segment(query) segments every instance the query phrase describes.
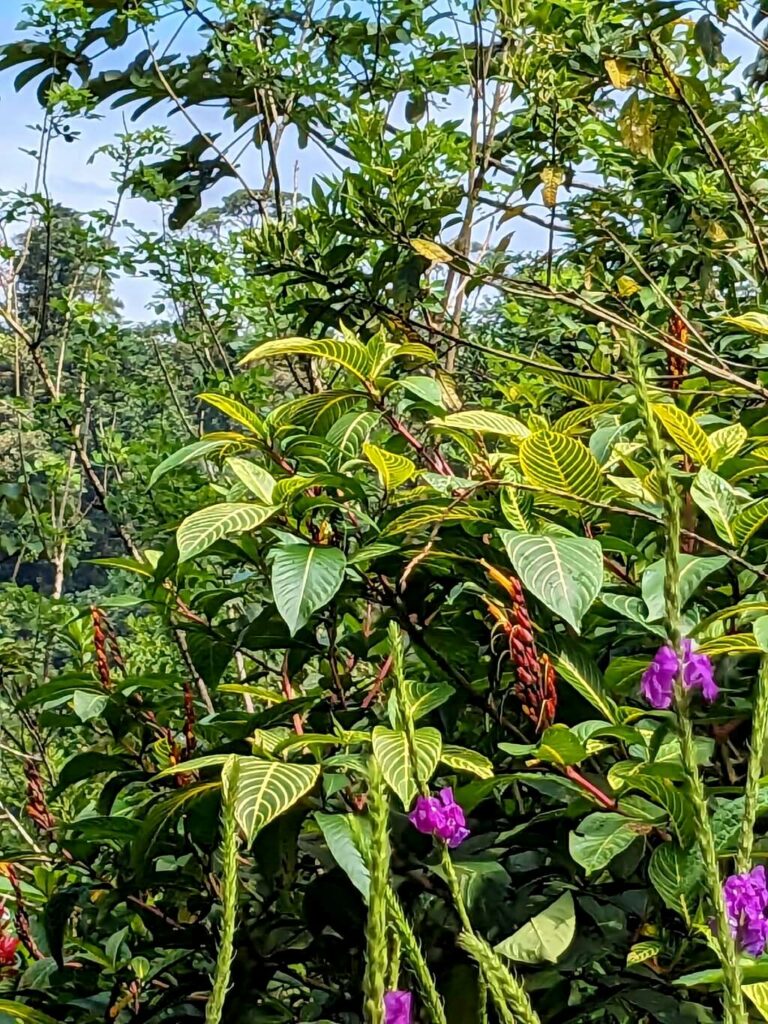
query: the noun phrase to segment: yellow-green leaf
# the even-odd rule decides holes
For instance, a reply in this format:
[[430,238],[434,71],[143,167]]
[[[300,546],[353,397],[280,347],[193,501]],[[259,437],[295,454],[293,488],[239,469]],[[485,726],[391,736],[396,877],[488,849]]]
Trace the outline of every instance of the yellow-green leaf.
[[[315,786],[320,774],[320,767],[315,765],[290,764],[279,761],[267,761],[252,757],[229,756],[237,758],[235,813],[237,820],[249,843],[268,824],[291,807]],[[222,777],[226,799],[229,775],[225,772]]]
[[263,467],[256,463],[237,457],[231,457],[225,461],[227,466],[252,494],[265,504],[271,504],[276,481],[274,477]]
[[523,473],[528,482],[549,491],[556,491],[576,498],[597,499],[602,485],[601,469],[595,457],[581,441],[567,435],[551,430],[544,430],[530,435],[524,439],[520,447],[520,462]]
[[176,538],[180,562],[187,560],[204,551],[218,540],[231,535],[247,532],[260,526],[276,511],[273,507],[247,503],[220,503],[200,510],[187,517],[178,528]]
[[481,778],[492,778],[494,774],[493,766],[490,760],[476,751],[453,745],[443,745],[440,758],[441,762],[458,771],[463,771]]
[[728,459],[735,457],[740,451],[747,439],[747,430],[740,423],[735,423],[713,432],[709,437],[709,441],[713,454],[710,465],[715,469]]
[[246,428],[259,437],[264,437],[265,433],[264,423],[259,416],[240,402],[226,395],[214,392],[207,392],[197,395],[198,400],[203,401],[217,409]]
[[706,434],[694,418],[673,404],[653,404],[653,411],[662,424],[669,435],[683,452],[689,456],[700,465],[708,465],[713,455],[713,449]]
[[415,464],[405,456],[393,453],[370,443],[364,443],[363,448],[363,453],[373,465],[377,472],[382,485],[386,491],[395,490],[414,476],[417,470]]
[[646,940],[633,945],[630,949],[626,959],[626,965],[631,966],[643,963],[649,960],[656,958],[663,950],[663,944],[658,940]]
[[493,434],[521,440],[530,434],[529,429],[515,417],[483,409],[460,411],[439,419],[435,418],[429,421],[430,426],[476,432],[482,434]]
[[726,655],[736,655],[756,653],[760,653],[760,648],[753,634],[734,634],[715,638],[703,642],[697,650],[711,657]]
[[319,339],[310,339],[298,337],[289,337],[263,343],[252,350],[240,360],[239,365],[243,366],[258,360],[299,355],[324,359],[343,367],[359,379],[366,381],[371,371],[371,363],[369,355],[364,345],[356,339],[348,338],[342,340],[329,338]]
[[443,504],[431,503],[417,506],[407,510],[390,522],[382,532],[382,536],[390,536],[410,532],[419,528],[437,523],[463,522],[477,522],[490,521],[489,515],[482,510],[466,505],[457,505],[447,502]]
[[375,726],[372,737],[373,751],[387,783],[400,799],[405,809],[409,809],[418,791],[417,778],[419,783],[428,783],[434,773],[441,756],[442,738],[438,730],[430,727],[416,729],[414,733],[414,743],[416,758],[415,764],[405,731],[389,729],[383,726]]
[[768,498],[762,498],[742,508],[733,519],[732,526],[733,533],[739,546],[746,543],[768,519]]
[[440,245],[432,240],[418,238],[410,241],[411,247],[420,255],[433,262],[440,263],[450,263],[454,257]]
[[724,322],[730,323],[748,332],[764,336],[768,334],[768,315],[763,313],[755,312],[749,312],[736,317],[727,316],[723,318]]

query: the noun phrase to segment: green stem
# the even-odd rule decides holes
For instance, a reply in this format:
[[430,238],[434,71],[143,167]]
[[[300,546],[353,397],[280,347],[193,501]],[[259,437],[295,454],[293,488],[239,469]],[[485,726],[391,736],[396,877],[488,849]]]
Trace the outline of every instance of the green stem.
[[384,998],[386,987],[388,956],[387,941],[387,895],[389,888],[390,849],[388,832],[389,818],[389,807],[386,789],[381,770],[375,758],[371,758],[368,795],[368,808],[371,825],[370,883],[366,935],[367,944],[365,973],[362,986],[365,994],[364,1013],[366,1024],[384,1024]]
[[238,879],[237,864],[239,841],[235,810],[237,783],[237,766],[234,758],[225,771],[229,771],[229,778],[225,780],[222,810],[222,838],[221,845],[222,875],[221,880],[222,922],[212,994],[206,1005],[205,1024],[220,1024],[230,980],[231,965],[233,957],[237,912]]
[[738,954],[727,916],[714,836],[709,815],[707,796],[699,770],[692,722],[689,713],[689,700],[682,677],[683,658],[681,628],[680,571],[679,555],[681,528],[680,502],[653,411],[636,341],[632,339],[629,346],[629,363],[636,391],[639,411],[658,478],[659,489],[664,507],[666,532],[664,589],[666,629],[670,644],[676,652],[680,669],[675,685],[675,710],[682,758],[688,784],[698,843],[703,861],[717,928],[717,942],[724,980],[725,1024],[747,1024],[748,1019],[745,1007]]
[[472,925],[466,907],[456,872],[447,847],[444,843],[441,843],[441,862],[446,881],[450,890],[454,904],[464,930],[473,934]]
[[768,740],[768,657],[764,656],[761,660],[757,689],[753,712],[753,723],[744,799],[744,809],[736,857],[736,871],[742,873],[750,870],[754,840],[754,828],[757,814],[760,783],[765,747]]
[[471,932],[464,931],[458,939],[459,945],[467,951],[477,964],[502,1024],[541,1024],[538,1014],[533,1010],[527,992],[521,983],[486,942]]
[[422,1003],[428,1012],[430,1024],[447,1024],[444,1007],[419,942],[408,921],[401,905],[395,894],[390,888],[387,893],[387,907],[392,924],[399,937],[403,954],[416,978]]

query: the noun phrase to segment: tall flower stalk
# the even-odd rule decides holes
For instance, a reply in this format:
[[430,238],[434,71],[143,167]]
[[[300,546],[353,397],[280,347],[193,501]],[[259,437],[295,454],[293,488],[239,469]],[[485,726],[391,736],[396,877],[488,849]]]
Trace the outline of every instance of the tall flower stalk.
[[744,798],[744,810],[738,843],[736,858],[736,873],[742,873],[748,871],[751,865],[754,836],[754,828],[757,814],[760,783],[765,747],[768,740],[768,656],[764,656],[761,660],[753,714],[753,722]]
[[702,858],[716,925],[716,942],[723,972],[725,1024],[747,1024],[748,1020],[743,996],[738,953],[730,925],[724,897],[715,841],[708,810],[707,796],[699,769],[690,710],[691,695],[683,680],[684,650],[681,630],[680,568],[681,508],[679,495],[675,486],[651,404],[648,387],[634,338],[629,344],[629,362],[635,388],[639,412],[657,474],[659,490],[663,504],[666,536],[664,589],[665,625],[669,644],[676,654],[679,667],[674,685],[674,705],[682,760],[687,780],[696,827],[696,834]]
[[364,1013],[366,1024],[384,1024],[384,997],[387,989],[388,963],[387,919],[387,895],[389,887],[390,846],[388,833],[389,807],[387,792],[381,770],[375,758],[370,759],[368,798],[368,808],[371,826],[371,845],[369,865],[370,881],[366,936],[366,966],[363,984],[365,996]]
[[205,1024],[221,1024],[226,997],[229,986],[236,925],[238,884],[237,860],[239,843],[235,809],[237,789],[237,758],[231,758],[223,773],[222,830],[221,853],[222,867],[221,888],[222,910],[222,923],[212,993],[206,1007]]

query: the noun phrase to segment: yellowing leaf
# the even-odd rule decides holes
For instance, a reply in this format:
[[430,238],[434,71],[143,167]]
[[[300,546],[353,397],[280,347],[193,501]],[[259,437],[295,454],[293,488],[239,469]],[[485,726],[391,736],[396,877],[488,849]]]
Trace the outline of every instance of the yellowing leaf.
[[623,275],[618,278],[616,283],[620,297],[628,297],[640,291],[640,285],[627,275]]
[[631,84],[634,77],[633,69],[627,62],[621,59],[616,59],[610,58],[604,61],[604,66],[611,82],[614,87],[621,90],[628,88]]
[[431,261],[437,263],[448,263],[452,261],[453,256],[437,243],[427,239],[412,239],[410,242],[411,246],[418,254]]
[[724,321],[732,324],[748,332],[764,336],[768,334],[768,315],[763,313],[755,312],[749,312],[736,317],[723,317]]
[[622,143],[630,152],[638,155],[651,156],[653,152],[653,126],[655,120],[651,101],[640,101],[636,93],[623,106],[618,122],[618,128]]
[[541,180],[543,185],[542,192],[542,197],[544,205],[549,209],[554,208],[557,202],[558,191],[560,186],[564,180],[565,176],[563,169],[555,165],[547,165],[541,172]]

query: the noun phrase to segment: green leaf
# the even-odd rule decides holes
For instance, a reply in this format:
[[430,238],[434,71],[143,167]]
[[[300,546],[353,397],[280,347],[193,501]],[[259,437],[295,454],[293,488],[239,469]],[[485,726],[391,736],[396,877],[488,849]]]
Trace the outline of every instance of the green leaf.
[[581,648],[564,640],[557,649],[547,648],[558,675],[601,713],[607,721],[617,725],[621,722],[621,716],[617,705],[605,689],[599,668]]
[[73,706],[75,713],[82,723],[91,720],[100,716],[110,701],[108,695],[101,693],[96,693],[80,690],[76,690],[73,695]]
[[768,653],[768,615],[763,615],[753,623],[753,631],[756,643],[762,652]]
[[413,721],[417,721],[424,716],[443,704],[453,696],[455,691],[450,684],[440,682],[430,683],[422,683],[407,679],[405,683],[405,693],[410,715]]
[[718,430],[709,435],[709,441],[714,453],[709,463],[713,469],[717,469],[722,463],[738,455],[748,437],[748,432],[741,424],[735,423]]
[[713,455],[713,450],[708,437],[694,418],[673,404],[654,404],[653,409],[654,413],[662,423],[669,435],[683,452],[689,456],[699,465],[708,465]]
[[764,1020],[768,1020],[768,982],[761,982],[753,984],[745,985],[743,987],[744,993],[754,1005]]
[[[255,757],[240,757],[229,755],[238,759],[238,770],[236,774],[235,815],[248,843],[268,824],[295,804],[314,787],[320,775],[320,767],[315,765],[294,764],[277,761],[263,761]],[[222,775],[225,791],[229,784],[227,774]]]
[[377,471],[381,484],[386,491],[393,491],[411,479],[417,472],[415,464],[408,458],[402,455],[396,454],[366,442],[363,446],[363,453]]
[[246,428],[259,438],[264,438],[266,434],[264,423],[257,414],[232,397],[214,392],[208,392],[197,395],[198,399],[207,403],[220,411]]
[[657,940],[647,940],[634,944],[630,949],[626,959],[626,966],[632,966],[637,965],[656,958],[663,950],[663,943]]
[[357,458],[371,431],[376,425],[379,419],[379,413],[367,411],[354,411],[340,417],[327,432],[326,439],[330,445],[340,453],[342,457],[351,458]]
[[590,539],[523,534],[502,530],[499,534],[515,570],[524,585],[552,611],[559,615],[578,630],[585,614],[599,593],[603,583],[603,567],[602,550],[598,541]]
[[443,427],[449,429],[468,431],[484,434],[492,434],[521,440],[528,436],[530,431],[522,422],[512,416],[483,409],[476,409],[453,413],[442,418],[433,419],[429,421],[430,426],[437,428]]
[[653,851],[648,866],[648,876],[652,884],[668,908],[682,915],[687,924],[691,922],[695,908],[696,896],[703,878],[703,871],[700,859],[694,851],[685,851],[676,843],[668,842],[659,846]]
[[14,1024],[59,1024],[56,1020],[43,1012],[28,1006],[16,1000],[12,1000],[0,999],[0,1014],[7,1015]]
[[432,503],[418,505],[404,512],[391,521],[382,532],[382,536],[391,536],[413,531],[425,526],[437,523],[462,522],[485,522],[490,521],[489,515],[483,510],[467,505],[457,505],[451,501],[443,504]]
[[389,729],[383,726],[376,726],[373,731],[373,751],[387,783],[400,799],[405,809],[409,810],[418,790],[416,778],[423,783],[428,783],[434,773],[441,756],[442,738],[438,730],[428,727],[417,729],[414,736],[415,751],[417,764],[414,765],[405,731]]
[[[728,565],[730,559],[724,555],[707,557],[682,554],[679,559],[680,575],[678,589],[681,605],[685,605],[694,594],[702,582],[712,574]],[[648,617],[651,622],[663,618],[665,608],[664,601],[664,582],[666,569],[664,559],[659,559],[645,569],[641,582],[642,594],[648,608]]]
[[150,477],[148,486],[151,488],[158,480],[172,470],[187,463],[205,458],[212,453],[233,446],[231,440],[220,437],[216,438],[201,439],[179,449],[163,460],[153,471]]
[[178,528],[176,537],[180,563],[201,553],[217,541],[225,537],[250,531],[262,525],[276,510],[276,508],[249,503],[220,503],[200,510],[187,517]]
[[270,505],[276,481],[274,477],[264,468],[258,464],[238,457],[231,457],[226,460],[226,465],[254,496],[266,505]]
[[637,838],[638,834],[632,823],[622,815],[611,812],[597,812],[587,816],[580,824],[575,832],[569,834],[569,850],[572,858],[590,874],[603,869],[619,854],[628,848]]
[[737,544],[741,546],[747,543],[768,519],[768,496],[753,502],[742,508],[735,517],[732,524],[733,533]]
[[724,479],[705,466],[701,467],[691,486],[690,493],[692,498],[699,507],[709,518],[719,536],[733,545],[736,541],[732,525],[732,520],[737,512],[745,492],[738,492]]
[[521,479],[516,470],[508,468],[504,471],[503,477],[505,481],[509,481],[508,485],[500,487],[500,505],[502,513],[507,521],[515,530],[527,533],[532,529],[530,518],[534,503],[532,492],[514,486]]
[[440,757],[441,762],[454,770],[466,772],[480,778],[492,778],[494,774],[492,762],[483,755],[476,751],[470,750],[460,746],[450,745],[443,745]]
[[640,767],[625,779],[624,790],[636,789],[650,797],[667,810],[681,844],[686,848],[691,846],[695,839],[695,823],[690,799],[684,789],[675,785],[671,779],[652,773],[653,765],[646,768]]
[[156,774],[153,778],[158,779],[179,774],[187,774],[191,772],[198,771],[204,768],[222,766],[227,760],[229,755],[225,754],[210,754],[168,766]]
[[357,340],[346,336],[344,340],[327,338],[317,340],[298,337],[289,337],[263,343],[252,350],[240,360],[238,365],[243,366],[258,360],[274,358],[284,358],[294,355],[298,355],[324,359],[343,367],[363,382],[367,380],[371,370],[371,361],[365,346]]
[[570,892],[566,892],[545,910],[536,915],[511,936],[496,945],[495,951],[514,961],[530,964],[546,962],[555,964],[567,950],[574,939],[576,928],[576,919],[574,901]]
[[529,435],[520,445],[520,465],[526,480],[548,492],[553,491],[577,498],[593,500],[599,496],[603,484],[601,466],[589,449],[579,440],[568,435],[545,429]]
[[724,655],[738,656],[737,655],[760,653],[761,648],[752,633],[748,634],[734,634],[726,635],[702,642],[699,646],[698,650],[712,658]]
[[549,727],[544,731],[536,751],[536,756],[542,760],[563,766],[577,764],[586,759],[588,755],[587,749],[565,724],[556,724]]
[[279,545],[276,549],[272,567],[272,590],[277,609],[288,626],[292,637],[308,621],[314,612],[326,605],[336,594],[343,580],[346,567],[345,555],[337,548],[295,543]]
[[315,817],[331,854],[367,902],[370,888],[370,874],[355,836],[355,826],[359,826],[359,822],[353,820],[351,815],[315,812]]

